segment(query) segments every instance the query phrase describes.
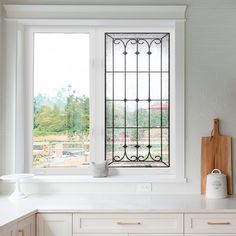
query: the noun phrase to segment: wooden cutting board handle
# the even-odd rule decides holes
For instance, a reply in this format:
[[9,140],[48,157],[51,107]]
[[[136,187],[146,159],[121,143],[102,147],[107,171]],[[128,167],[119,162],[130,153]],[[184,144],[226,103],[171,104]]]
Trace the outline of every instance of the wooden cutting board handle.
[[212,132],[211,133],[211,137],[220,136],[219,125],[219,119],[215,118],[217,119],[214,119],[214,123]]

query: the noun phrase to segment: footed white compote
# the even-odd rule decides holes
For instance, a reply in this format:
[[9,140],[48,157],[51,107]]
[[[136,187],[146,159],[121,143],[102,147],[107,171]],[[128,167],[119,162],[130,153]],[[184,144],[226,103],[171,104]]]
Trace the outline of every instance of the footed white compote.
[[1,179],[5,181],[14,182],[15,182],[15,190],[9,197],[10,199],[14,199],[14,200],[18,199],[22,199],[27,197],[27,195],[22,192],[20,186],[20,184],[21,180],[31,178],[35,175],[27,173],[26,173],[22,173],[18,174],[14,174],[1,176]]

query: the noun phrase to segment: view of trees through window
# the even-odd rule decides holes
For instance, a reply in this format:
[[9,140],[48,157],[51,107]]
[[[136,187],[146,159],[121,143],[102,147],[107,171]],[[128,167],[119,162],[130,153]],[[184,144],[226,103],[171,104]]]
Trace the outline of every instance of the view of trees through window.
[[[170,134],[169,130],[170,120],[170,33],[105,33],[105,82],[106,86],[105,107],[105,143],[106,159],[111,167],[170,167]],[[47,33],[34,33],[34,108],[33,131],[33,168],[55,168],[88,167],[90,163],[89,109],[90,49],[90,38],[88,33]]]
[[33,168],[55,168],[84,167],[88,166],[90,162],[89,157],[89,63],[89,34],[81,33],[35,33],[34,38],[34,111],[33,134]]

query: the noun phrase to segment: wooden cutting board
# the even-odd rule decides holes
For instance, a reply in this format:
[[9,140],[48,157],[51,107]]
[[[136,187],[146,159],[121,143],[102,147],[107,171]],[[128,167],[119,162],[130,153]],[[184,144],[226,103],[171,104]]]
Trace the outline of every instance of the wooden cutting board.
[[202,137],[201,144],[201,194],[205,194],[206,188],[206,177],[212,170],[216,168],[221,170],[221,172],[227,176],[227,182],[228,194],[233,194],[232,175],[232,169],[231,146],[231,137],[229,136],[225,136],[220,134],[219,129],[219,121],[218,119],[214,119],[214,124],[211,136],[207,137]]

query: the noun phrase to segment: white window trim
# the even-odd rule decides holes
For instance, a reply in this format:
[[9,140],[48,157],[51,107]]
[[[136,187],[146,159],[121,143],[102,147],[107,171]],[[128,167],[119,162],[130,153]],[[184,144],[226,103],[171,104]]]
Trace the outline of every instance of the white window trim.
[[3,4],[4,8],[6,12],[6,19],[10,20],[39,19],[39,20],[46,19],[64,19],[62,20],[69,19],[110,19],[141,19],[148,20],[146,19],[181,20],[185,20],[186,5],[163,6],[153,5],[148,6],[142,5],[143,6],[135,5],[131,6],[123,5],[82,5],[27,5],[7,4]]
[[[132,169],[135,175],[139,175],[152,176],[152,179],[171,179],[182,182],[185,178],[184,160],[185,156],[184,141],[184,78],[185,73],[184,69],[185,27],[185,16],[186,6],[90,6],[58,6],[8,5],[4,5],[6,12],[6,18],[5,16],[7,30],[12,34],[16,36],[15,40],[8,41],[16,46],[15,48],[8,44],[7,50],[15,50],[16,65],[12,65],[6,64],[7,70],[12,69],[16,72],[13,79],[17,85],[15,93],[15,117],[17,116],[14,133],[15,133],[12,142],[15,147],[14,154],[11,158],[15,159],[15,171],[29,170],[29,166],[24,163],[24,156],[27,155],[27,146],[22,140],[22,132],[24,133],[28,121],[20,112],[26,101],[22,101],[22,90],[19,86],[23,80],[26,69],[21,62],[25,60],[23,51],[24,33],[26,26],[44,25],[55,26],[66,26],[103,25],[108,27],[121,26],[132,27],[136,26],[145,27],[166,27],[172,25],[175,29],[175,58],[171,59],[176,62],[175,69],[175,81],[179,82],[174,84],[176,93],[175,94],[175,115],[176,125],[174,131],[175,142],[171,144],[172,151],[176,155],[175,162],[176,168],[174,173],[167,175],[169,172],[162,169],[153,168]],[[97,125],[97,129],[92,131],[99,139],[102,145],[97,142],[97,147],[93,148],[104,157],[104,129],[103,114],[96,121],[101,125]],[[95,58],[97,67],[93,73],[104,69],[101,59]],[[88,174],[87,170],[80,169],[70,170],[70,174]],[[63,174],[61,168],[59,173],[58,170],[46,172],[43,174]],[[119,170],[120,174],[125,175],[131,171],[130,170]],[[117,170],[112,168],[111,173],[116,175]],[[96,100],[100,104],[104,104],[104,100],[101,96],[102,101]],[[6,73],[6,78],[14,75]],[[96,86],[91,88],[94,93]],[[109,177],[105,179],[109,182]],[[101,88],[103,92],[105,88]],[[100,74],[105,73],[100,71]]]
[[25,41],[24,39],[25,47],[24,53],[25,69],[24,78],[25,78],[27,87],[24,92],[24,97],[25,99],[24,104],[27,104],[24,109],[24,112],[26,115],[24,119],[25,123],[24,127],[25,137],[25,155],[26,161],[25,166],[25,170],[37,175],[58,174],[88,174],[88,167],[82,168],[36,168],[38,169],[32,168],[32,157],[33,135],[32,131],[33,117],[33,81],[34,73],[33,69],[34,65],[34,33],[76,33],[88,33],[90,36],[90,62],[89,60],[90,68],[90,89],[89,93],[90,103],[90,131],[91,135],[90,144],[90,156],[93,157],[95,156],[95,150],[97,150],[95,137],[94,133],[95,133],[96,114],[99,113],[95,103],[96,99],[96,86],[95,82],[96,68],[94,68],[96,64],[95,61],[95,45],[93,44],[95,36],[95,32],[93,28],[88,26],[73,27],[69,26],[64,27],[46,26],[29,26],[24,28]]

